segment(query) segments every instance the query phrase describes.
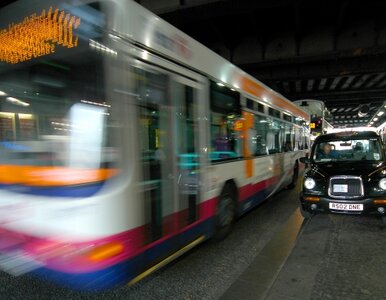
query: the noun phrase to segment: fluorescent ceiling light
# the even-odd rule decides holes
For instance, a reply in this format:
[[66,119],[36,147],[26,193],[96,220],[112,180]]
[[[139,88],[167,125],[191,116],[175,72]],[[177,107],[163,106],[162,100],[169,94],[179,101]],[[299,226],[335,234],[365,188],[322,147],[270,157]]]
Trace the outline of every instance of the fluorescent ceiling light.
[[107,107],[111,107],[111,105],[104,103],[97,102],[85,100],[79,100],[83,103],[94,105],[98,106]]
[[19,113],[18,115],[20,119],[34,119],[33,115],[31,114],[25,114]]
[[0,115],[1,117],[12,118],[14,117],[14,113],[4,112],[0,112]]
[[25,102],[13,97],[8,97],[5,99],[9,102],[13,103],[13,104],[22,106],[26,107],[30,105],[29,103]]

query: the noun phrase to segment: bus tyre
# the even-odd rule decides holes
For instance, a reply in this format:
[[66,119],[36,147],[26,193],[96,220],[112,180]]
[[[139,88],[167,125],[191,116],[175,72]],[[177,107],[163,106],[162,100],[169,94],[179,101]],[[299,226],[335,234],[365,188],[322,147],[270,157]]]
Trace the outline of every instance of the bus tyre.
[[216,231],[213,237],[214,241],[220,241],[224,239],[231,231],[235,221],[236,217],[236,207],[235,196],[233,190],[229,184],[224,186],[224,187],[220,195],[217,209],[216,218]]
[[296,162],[294,167],[293,172],[291,183],[287,186],[288,189],[292,189],[296,187],[297,182],[299,173],[299,166],[297,162]]
[[301,204],[299,207],[300,212],[304,219],[310,219],[312,217],[312,213],[311,213],[303,208]]

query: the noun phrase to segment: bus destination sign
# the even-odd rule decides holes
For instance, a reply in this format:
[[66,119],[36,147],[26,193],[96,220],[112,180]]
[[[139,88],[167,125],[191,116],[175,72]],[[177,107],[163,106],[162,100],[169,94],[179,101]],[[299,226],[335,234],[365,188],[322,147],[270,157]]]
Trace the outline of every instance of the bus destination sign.
[[80,25],[81,19],[58,9],[53,10],[51,6],[48,12],[43,10],[40,15],[33,14],[24,18],[23,22],[9,24],[8,28],[4,29],[0,29],[0,61],[12,64],[16,64],[22,62],[41,56],[47,55],[55,52],[56,44],[66,48],[78,47],[78,37],[74,35],[73,30]]

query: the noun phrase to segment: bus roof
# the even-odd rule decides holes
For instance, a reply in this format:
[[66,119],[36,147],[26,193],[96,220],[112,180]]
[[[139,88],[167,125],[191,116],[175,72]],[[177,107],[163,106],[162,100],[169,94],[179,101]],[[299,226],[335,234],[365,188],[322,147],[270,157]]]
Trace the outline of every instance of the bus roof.
[[[215,80],[237,90],[241,90],[256,97],[263,102],[279,108],[303,119],[309,121],[309,114],[275,91],[231,63],[219,55],[152,13],[133,1],[119,0],[114,0],[121,8],[117,13],[121,15],[115,19],[114,30],[121,34],[124,34],[137,42],[197,71],[205,74],[211,77]],[[126,32],[129,27],[131,32]]]

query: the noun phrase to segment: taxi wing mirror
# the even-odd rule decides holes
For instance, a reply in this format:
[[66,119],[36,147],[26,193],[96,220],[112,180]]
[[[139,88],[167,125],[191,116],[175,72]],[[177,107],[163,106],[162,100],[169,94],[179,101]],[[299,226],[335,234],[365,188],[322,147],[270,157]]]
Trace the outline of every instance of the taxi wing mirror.
[[299,159],[301,163],[308,164],[310,163],[310,159],[307,157],[302,157]]

